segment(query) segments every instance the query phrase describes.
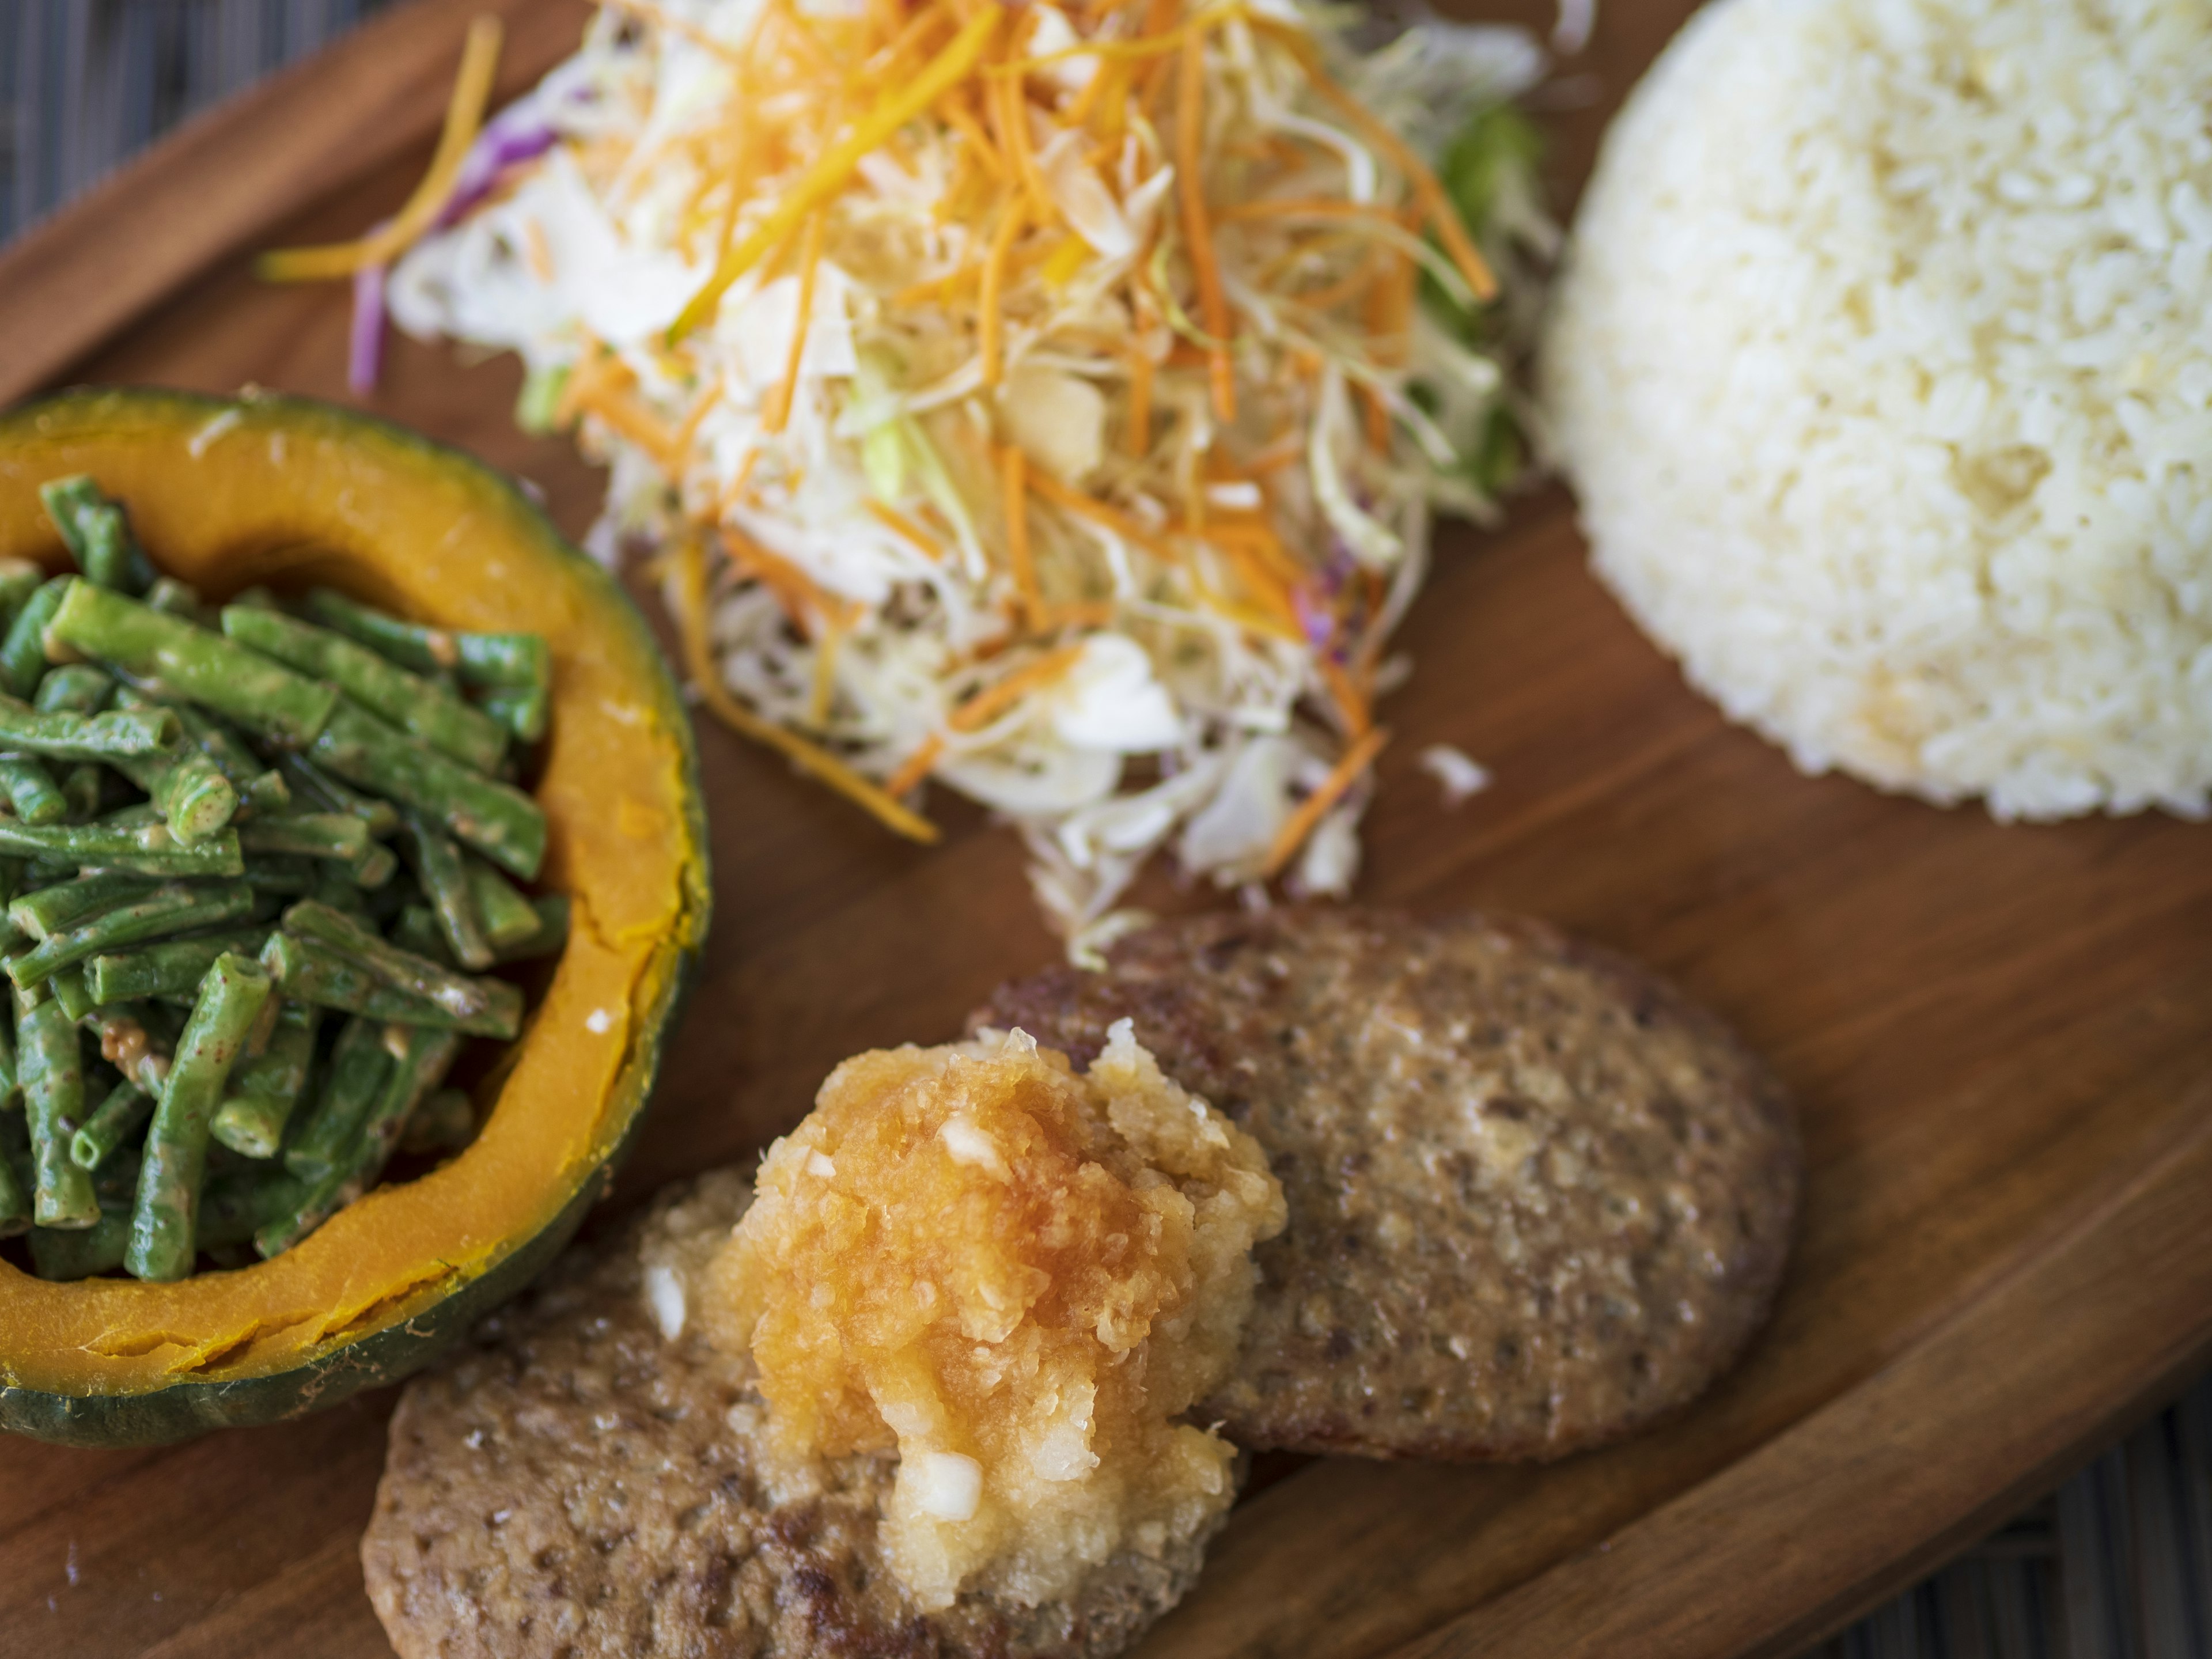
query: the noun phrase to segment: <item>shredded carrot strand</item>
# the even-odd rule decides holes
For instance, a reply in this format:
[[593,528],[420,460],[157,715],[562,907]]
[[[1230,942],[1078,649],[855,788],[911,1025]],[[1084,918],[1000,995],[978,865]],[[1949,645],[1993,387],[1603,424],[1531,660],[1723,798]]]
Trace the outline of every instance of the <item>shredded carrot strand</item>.
[[1042,597],[1037,585],[1028,520],[1027,457],[1018,445],[1008,444],[1000,452],[1002,497],[1010,566],[1024,612],[1034,617],[1042,612]]
[[763,429],[772,434],[783,432],[788,421],[811,323],[828,210],[817,210],[808,220],[802,254],[796,318],[781,380],[763,411]]
[[798,768],[866,809],[895,833],[926,845],[940,838],[937,827],[894,799],[828,751],[752,712],[730,693],[716,672],[708,643],[706,610],[707,583],[704,548],[696,537],[685,537],[678,570],[678,620],[687,670],[709,710],[736,731],[784,755]]
[[939,100],[935,112],[962,136],[975,160],[996,182],[1004,183],[1008,175],[1006,162],[981,124],[956,92]]
[[1215,414],[1225,425],[1237,418],[1233,369],[1227,346],[1233,326],[1213,246],[1206,201],[1202,172],[1204,32],[1194,27],[1186,37],[1182,48],[1177,101],[1176,171],[1186,240],[1198,282],[1201,315],[1207,335],[1217,343],[1208,354],[1211,391]]
[[1401,226],[1403,218],[1396,210],[1376,204],[1313,198],[1261,198],[1233,204],[1216,215],[1218,223],[1283,217],[1331,219],[1372,219]]
[[1129,398],[1125,429],[1125,451],[1133,459],[1142,459],[1151,448],[1152,402],[1155,369],[1153,360],[1139,343],[1133,343],[1128,353],[1130,380]]
[[946,744],[940,734],[931,733],[906,757],[885,781],[884,787],[886,793],[895,798],[903,797],[926,779],[944,751]]
[[719,398],[723,385],[723,375],[718,371],[711,379],[672,437],[672,453],[681,460],[688,459],[703,421]]
[[950,555],[943,544],[905,515],[871,495],[865,501],[866,509],[876,519],[934,562],[944,563]]
[[1373,725],[1369,701],[1343,666],[1325,653],[1317,659],[1318,671],[1346,727],[1347,735],[1356,738],[1364,736]]
[[726,525],[717,529],[725,552],[739,572],[759,581],[774,593],[793,621],[812,638],[818,638],[828,627],[851,620],[846,603],[823,591],[805,571]]
[[907,122],[932,106],[945,92],[970,76],[1000,29],[1004,9],[994,0],[988,0],[957,37],[910,82],[879,103],[856,124],[844,138],[823,153],[758,227],[724,258],[714,275],[684,308],[670,331],[672,343],[709,317],[727,289],[784,240],[810,212],[844,186],[857,171],[860,161]]
[[994,234],[981,273],[979,304],[979,351],[983,386],[997,386],[1001,368],[1001,295],[1009,252],[1023,226],[1027,204],[1024,197],[1010,192],[1005,200],[1000,222]]
[[988,724],[1027,694],[1061,677],[1081,656],[1085,647],[1078,644],[1057,648],[1037,658],[973,695],[950,714],[947,724],[956,731],[972,732]]
[[1398,135],[1328,76],[1310,40],[1293,27],[1255,15],[1251,25],[1282,41],[1300,62],[1314,90],[1351,124],[1369,143],[1382,151],[1407,179],[1431,227],[1435,229],[1446,251],[1478,299],[1488,301],[1498,292],[1495,277],[1474,245],[1449,198],[1434,175]]
[[768,0],[768,9],[783,27],[788,38],[796,45],[797,55],[805,59],[817,76],[828,76],[836,71],[836,62],[829,47],[809,20],[790,0]]
[[402,209],[381,228],[354,242],[271,251],[257,260],[257,273],[270,282],[313,281],[348,276],[362,269],[390,263],[429,230],[450,198],[462,167],[479,132],[496,70],[502,35],[501,20],[487,14],[471,20],[440,137],[428,169]]
[[1011,159],[1040,222],[1051,223],[1056,213],[1044,185],[1030,143],[1026,98],[1019,82],[986,82],[985,97],[994,101],[994,114],[1001,147]]
[[1322,785],[1301,802],[1279,830],[1262,867],[1263,877],[1272,879],[1291,861],[1324,815],[1371,764],[1390,738],[1387,728],[1370,728],[1346,751]]
[[1151,553],[1164,562],[1180,562],[1169,544],[1132,519],[1103,502],[1068,486],[1041,469],[1029,472],[1026,483],[1032,492],[1066,511],[1087,519]]

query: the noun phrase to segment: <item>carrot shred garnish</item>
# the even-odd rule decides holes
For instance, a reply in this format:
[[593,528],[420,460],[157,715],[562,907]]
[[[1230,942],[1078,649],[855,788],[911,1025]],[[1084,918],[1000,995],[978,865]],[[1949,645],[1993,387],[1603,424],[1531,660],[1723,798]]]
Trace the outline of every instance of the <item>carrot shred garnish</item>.
[[870,514],[934,562],[944,563],[949,556],[948,551],[941,542],[908,517],[870,495],[864,505]]
[[744,241],[726,256],[712,278],[684,308],[669,331],[672,343],[708,319],[727,290],[790,233],[807,215],[842,188],[856,173],[860,161],[908,121],[933,106],[944,93],[971,75],[1000,28],[1004,9],[995,0],[988,0],[950,44],[908,83],[878,103],[842,139],[823,154]]
[[903,797],[926,779],[944,751],[946,744],[940,734],[931,733],[910,752],[884,782],[884,793],[895,798]]
[[1263,878],[1273,878],[1291,861],[1324,815],[1374,762],[1390,738],[1387,728],[1373,727],[1362,735],[1343,756],[1324,781],[1297,807],[1279,830],[1262,866]]
[[678,619],[687,670],[708,709],[736,731],[786,756],[794,765],[866,809],[894,832],[921,843],[932,844],[940,838],[937,827],[891,797],[826,750],[752,712],[729,692],[715,671],[708,642],[706,609],[707,586],[704,549],[696,537],[684,537],[678,572]]
[[1085,647],[1077,643],[1046,653],[973,695],[950,714],[947,724],[956,731],[972,732],[987,725],[1030,692],[1061,677],[1081,656]]
[[1007,444],[1000,450],[1000,475],[1009,562],[1024,613],[1033,617],[1042,613],[1042,598],[1037,584],[1028,520],[1027,455],[1017,444]]
[[1212,245],[1202,173],[1204,31],[1194,27],[1185,37],[1181,53],[1177,103],[1176,171],[1185,234],[1198,283],[1201,316],[1207,334],[1217,343],[1209,352],[1210,389],[1216,415],[1225,425],[1237,418],[1233,369],[1228,349],[1233,325]]
[[1376,117],[1328,76],[1310,40],[1294,27],[1254,15],[1251,26],[1280,40],[1299,60],[1313,88],[1405,175],[1428,222],[1477,299],[1487,301],[1497,293],[1496,279],[1475,246],[1449,196],[1430,170],[1389,125]]
[[986,82],[984,94],[1000,133],[1000,142],[1029,197],[1039,222],[1050,223],[1056,213],[1044,185],[1030,143],[1026,97],[1018,81]]
[[354,242],[270,251],[257,260],[257,274],[270,282],[312,281],[349,275],[364,268],[390,263],[431,228],[451,198],[462,167],[479,132],[497,66],[503,30],[498,18],[486,14],[471,20],[437,147],[426,173],[399,211],[381,228]]
[[1027,482],[1030,489],[1054,505],[1077,516],[1085,518],[1149,552],[1164,563],[1181,562],[1168,543],[1121,512],[1085,493],[1066,485],[1048,472],[1040,470],[1029,472]]
[[1139,343],[1133,343],[1128,353],[1130,381],[1129,398],[1124,435],[1126,453],[1139,460],[1147,454],[1151,447],[1152,400],[1155,368],[1153,360]]
[[1363,738],[1371,727],[1372,719],[1368,699],[1354,682],[1350,673],[1332,658],[1323,653],[1317,659],[1318,671],[1351,738]]
[[719,370],[710,380],[672,435],[672,452],[681,461],[688,461],[701,426],[720,397],[724,383],[723,374]]
[[1376,219],[1398,226],[1402,222],[1397,210],[1376,204],[1313,198],[1259,198],[1231,205],[1216,216],[1218,223],[1273,218]]
[[949,93],[935,106],[935,112],[966,140],[970,153],[996,182],[1004,183],[1007,178],[1006,164],[986,131],[957,92]]
[[818,639],[829,627],[853,621],[849,604],[825,592],[798,566],[764,548],[740,532],[726,526],[717,528],[726,554],[738,570],[769,588],[794,623],[811,639]]
[[787,423],[810,328],[827,214],[827,208],[817,210],[807,222],[801,261],[799,293],[793,330],[782,377],[763,411],[763,426],[766,433],[781,433]]
[[1001,365],[1001,294],[1009,252],[1023,226],[1027,207],[1026,198],[1010,190],[1004,202],[1000,222],[994,232],[981,272],[979,306],[979,349],[982,384],[990,387],[999,384]]

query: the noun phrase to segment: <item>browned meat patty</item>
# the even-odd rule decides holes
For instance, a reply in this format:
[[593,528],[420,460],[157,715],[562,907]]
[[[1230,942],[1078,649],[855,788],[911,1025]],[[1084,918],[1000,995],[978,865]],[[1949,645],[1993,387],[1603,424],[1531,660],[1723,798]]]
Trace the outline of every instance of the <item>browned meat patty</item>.
[[1121,939],[1102,974],[1059,967],[1001,988],[972,1024],[1022,1029],[1087,1064],[1112,1022],[1126,1015],[1170,1075],[1244,1125],[1268,1151],[1289,1203],[1287,1231],[1258,1249],[1262,1283],[1236,1375],[1198,1413],[1248,1447],[1391,1457],[1546,1460],[1619,1437],[1692,1400],[1735,1359],[1767,1314],[1787,1254],[1801,1177],[1792,1109],[1773,1077],[1716,1020],[1638,967],[1537,922],[1468,915],[1425,921],[1353,908],[1198,916]]
[[674,1190],[599,1257],[572,1250],[537,1291],[488,1322],[460,1355],[408,1386],[391,1425],[387,1463],[362,1553],[370,1597],[401,1659],[644,1659],[647,1656],[907,1659],[1063,1655],[1096,1659],[1117,1652],[1181,1597],[1197,1575],[1206,1537],[1176,1538],[1157,1560],[1126,1552],[1099,1568],[1073,1603],[1022,1610],[965,1596],[944,1613],[919,1613],[881,1561],[875,1528],[896,1466],[891,1455],[838,1459],[820,1491],[776,1503],[757,1479],[755,1450],[763,1411],[750,1369],[713,1351],[690,1318],[678,1340],[665,1341],[646,1285],[689,1289],[750,1200],[748,1172],[725,1170]]

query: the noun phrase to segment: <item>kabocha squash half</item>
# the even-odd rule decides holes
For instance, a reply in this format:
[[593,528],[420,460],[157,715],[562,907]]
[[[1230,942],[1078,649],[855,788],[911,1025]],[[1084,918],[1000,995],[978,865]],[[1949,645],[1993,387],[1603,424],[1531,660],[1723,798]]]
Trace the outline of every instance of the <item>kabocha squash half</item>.
[[421,1179],[372,1191],[288,1253],[250,1267],[161,1285],[114,1279],[50,1284],[0,1261],[0,1427],[55,1441],[107,1445],[167,1441],[212,1427],[293,1417],[407,1374],[522,1284],[568,1238],[633,1136],[709,914],[704,827],[688,716],[641,619],[606,574],[570,547],[504,478],[457,453],[384,424],[311,402],[266,396],[234,402],[163,392],[92,391],[66,394],[0,416],[0,555],[66,563],[36,493],[45,480],[82,471],[127,503],[140,538],[168,571],[216,596],[264,580],[289,588],[324,582],[413,617],[459,629],[542,634],[555,657],[553,715],[537,792],[550,831],[543,880],[573,900],[571,935],[541,1004],[509,1058],[489,1121],[465,1152]]

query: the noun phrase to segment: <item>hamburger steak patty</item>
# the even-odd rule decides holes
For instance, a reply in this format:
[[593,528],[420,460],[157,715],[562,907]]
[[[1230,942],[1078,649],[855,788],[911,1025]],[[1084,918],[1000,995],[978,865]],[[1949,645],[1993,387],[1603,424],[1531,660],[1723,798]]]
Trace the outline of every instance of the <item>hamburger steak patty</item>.
[[1786,1259],[1801,1176],[1794,1115],[1776,1079],[1717,1021],[1638,966],[1534,921],[1468,915],[1424,921],[1355,908],[1204,915],[1149,928],[1118,942],[1103,974],[1058,967],[1001,988],[970,1024],[1022,1029],[1085,1065],[1123,1016],[1170,1075],[1249,1129],[1267,1150],[1289,1201],[1286,1231],[1257,1249],[1261,1282],[1236,1373],[1194,1415],[1251,1448],[1442,1459],[1549,1459],[1619,1437],[1693,1398],[1735,1360],[1766,1315]]
[[819,1490],[777,1501],[763,1489],[756,1455],[764,1412],[750,1366],[711,1349],[691,1316],[676,1341],[664,1341],[645,1278],[654,1268],[659,1297],[680,1285],[688,1309],[707,1261],[750,1202],[750,1172],[726,1169],[675,1188],[599,1256],[571,1249],[535,1291],[487,1321],[460,1353],[407,1387],[391,1425],[387,1462],[362,1554],[369,1595],[400,1659],[521,1659],[522,1656],[638,1659],[644,1656],[930,1659],[1059,1656],[1097,1659],[1118,1651],[1180,1598],[1197,1576],[1206,1536],[1172,1538],[1158,1560],[1125,1551],[1097,1569],[1073,1602],[1024,1610],[966,1595],[945,1613],[920,1613],[882,1561],[875,1530],[897,1462],[890,1454],[835,1459]]

